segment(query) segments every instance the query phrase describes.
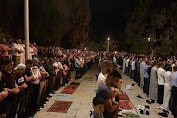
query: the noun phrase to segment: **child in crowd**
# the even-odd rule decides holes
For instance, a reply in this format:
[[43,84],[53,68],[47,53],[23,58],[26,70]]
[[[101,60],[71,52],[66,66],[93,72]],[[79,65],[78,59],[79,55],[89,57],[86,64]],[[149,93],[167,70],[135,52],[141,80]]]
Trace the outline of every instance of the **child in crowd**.
[[93,101],[93,105],[94,111],[92,113],[91,118],[104,118],[102,114],[104,111],[104,106],[105,102],[104,104],[104,99],[100,97],[94,97]]

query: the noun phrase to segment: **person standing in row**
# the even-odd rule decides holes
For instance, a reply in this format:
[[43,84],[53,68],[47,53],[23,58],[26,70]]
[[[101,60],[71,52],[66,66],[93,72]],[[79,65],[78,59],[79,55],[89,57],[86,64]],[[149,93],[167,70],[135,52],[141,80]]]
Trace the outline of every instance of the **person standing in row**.
[[145,62],[145,58],[143,58],[143,61],[141,58],[142,62],[140,64],[140,86],[143,90],[144,82],[144,68]]
[[162,104],[163,104],[164,90],[164,81],[165,83],[164,75],[166,71],[163,69],[165,66],[163,62],[161,62],[160,64],[159,62],[159,67],[157,71],[158,83],[158,98],[157,103]]
[[177,116],[177,66],[175,66],[174,69],[174,73],[172,77],[172,95],[173,99],[172,108],[172,113],[174,116],[174,118],[176,118]]
[[167,109],[169,108],[169,102],[171,95],[171,78],[170,78],[172,73],[172,69],[170,65],[166,68],[166,71],[164,75],[165,81],[164,88],[164,92],[163,105],[162,106]]
[[158,91],[158,82],[157,75],[158,65],[156,60],[154,63],[154,65],[151,70],[150,79],[149,95],[149,98],[151,99],[151,103],[153,101],[154,103],[157,99]]
[[6,88],[4,88],[4,85],[2,81],[1,82],[2,74],[0,71],[0,118],[5,118],[5,113],[6,113],[5,109],[5,105],[3,101],[3,99],[5,99],[8,95],[9,94]]

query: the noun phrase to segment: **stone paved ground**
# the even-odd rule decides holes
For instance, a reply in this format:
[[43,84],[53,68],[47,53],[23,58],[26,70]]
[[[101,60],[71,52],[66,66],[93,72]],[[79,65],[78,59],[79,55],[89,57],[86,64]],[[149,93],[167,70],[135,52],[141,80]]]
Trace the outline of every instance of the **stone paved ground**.
[[[92,100],[95,95],[95,91],[97,88],[97,84],[95,80],[95,74],[97,73],[97,69],[96,65],[93,65],[91,69],[83,76],[82,80],[77,80],[81,83],[73,95],[73,98],[64,98],[52,97],[49,102],[48,101],[44,108],[44,109],[39,112],[35,115],[35,118],[89,118],[90,111],[93,110],[92,105]],[[141,89],[137,86],[132,87],[132,90],[126,90],[125,87],[126,84],[132,83],[134,82],[127,77],[128,76],[123,75],[123,88],[122,86],[123,91],[127,93],[129,95],[130,99],[136,108],[138,104],[139,105],[149,105],[149,104],[146,103],[147,98],[143,93]],[[67,113],[62,113],[46,112],[54,103],[56,101],[73,101],[73,103],[70,107]],[[159,111],[160,113],[160,110],[156,109],[157,103],[150,105],[150,111],[150,116],[142,115],[142,118],[161,118],[158,114]],[[140,100],[136,99],[136,97],[139,93],[140,94],[145,98]],[[65,87],[63,87],[56,92],[56,93],[60,93],[63,89]],[[74,78],[74,73],[72,73],[72,78]],[[169,118],[172,118],[172,116],[169,116]]]

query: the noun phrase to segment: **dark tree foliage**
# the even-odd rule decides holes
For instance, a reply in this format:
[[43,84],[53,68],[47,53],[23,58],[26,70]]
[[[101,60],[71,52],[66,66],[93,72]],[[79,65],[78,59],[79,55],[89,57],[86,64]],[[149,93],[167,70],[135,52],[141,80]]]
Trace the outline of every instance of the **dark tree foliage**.
[[[161,7],[159,4],[156,4],[152,1],[158,1],[156,0],[143,0],[145,1],[140,1],[140,6],[134,9],[127,23],[126,29],[126,36],[127,34],[126,43],[128,48],[129,46],[129,52],[140,53],[151,53],[159,55],[173,55],[177,54],[177,47],[176,49],[177,41],[177,36],[176,38],[177,32],[177,27],[176,29],[177,23],[177,12],[176,14],[177,7],[177,3],[172,1],[171,0],[171,3],[168,2],[164,7],[164,2]],[[155,6],[157,5],[158,7]]]
[[[89,0],[29,0],[30,22],[30,42],[35,42],[41,45],[45,45],[48,46],[55,45],[59,46],[60,45],[63,47],[70,48],[75,47],[79,47],[81,46],[83,42],[87,42],[89,39],[88,40],[89,26],[90,17],[89,6]],[[7,33],[11,36],[15,38],[22,38],[23,40],[24,34],[24,0],[1,0],[0,3],[0,16],[1,14],[0,23],[0,34],[7,34]]]

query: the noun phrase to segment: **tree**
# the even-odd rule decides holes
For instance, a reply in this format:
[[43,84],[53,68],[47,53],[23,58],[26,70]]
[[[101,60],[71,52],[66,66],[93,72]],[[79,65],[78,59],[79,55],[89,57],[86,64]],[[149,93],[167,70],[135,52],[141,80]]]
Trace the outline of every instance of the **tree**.
[[[91,17],[90,18],[89,4],[89,0],[29,0],[30,4],[29,8],[30,12],[30,42],[35,42],[39,44],[40,45],[44,45],[48,46],[55,45],[59,46],[60,45],[65,48],[70,48],[77,47],[79,48],[83,42],[85,43],[89,40],[88,36],[89,32],[89,24]],[[15,38],[22,38],[23,40],[24,35],[23,31],[24,27],[24,0],[2,0],[4,1],[0,1],[0,15],[3,16],[0,20],[0,26],[3,30],[11,35]]]
[[134,9],[128,21],[126,28],[127,37],[126,40],[127,46],[130,46],[129,50],[130,52],[141,53],[150,53],[152,49],[157,55],[163,55],[176,54],[177,52],[173,50],[176,50],[177,41],[176,34],[177,30],[176,28],[177,22],[176,17],[177,19],[176,9],[177,11],[177,3],[173,2],[170,6],[172,7],[161,8],[155,9],[151,9],[150,5],[148,0],[144,0],[146,1],[142,1],[139,7]]

